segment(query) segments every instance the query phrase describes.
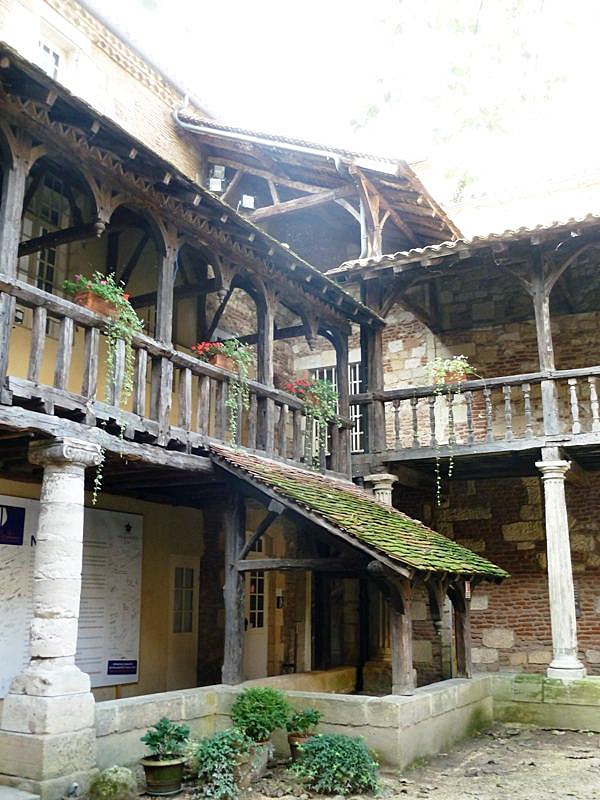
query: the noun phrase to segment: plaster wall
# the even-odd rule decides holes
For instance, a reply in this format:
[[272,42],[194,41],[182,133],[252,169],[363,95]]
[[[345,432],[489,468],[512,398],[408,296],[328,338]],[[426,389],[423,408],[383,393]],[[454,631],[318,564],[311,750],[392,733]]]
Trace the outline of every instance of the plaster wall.
[[[137,683],[111,687],[103,687],[93,690],[97,700],[104,700],[162,692],[172,688],[169,684],[169,656],[173,672],[178,673],[183,685],[196,686],[196,664],[177,663],[178,656],[176,647],[170,654],[168,645],[171,622],[169,613],[171,577],[170,572],[172,559],[178,556],[192,556],[200,563],[203,551],[203,513],[196,509],[177,507],[108,495],[100,493],[96,508],[140,514],[143,518],[142,575],[140,625],[140,677]],[[0,494],[24,498],[39,499],[40,485],[0,479]],[[213,578],[201,572],[199,590],[202,595],[204,582]],[[86,506],[91,505],[91,497],[86,494]]]

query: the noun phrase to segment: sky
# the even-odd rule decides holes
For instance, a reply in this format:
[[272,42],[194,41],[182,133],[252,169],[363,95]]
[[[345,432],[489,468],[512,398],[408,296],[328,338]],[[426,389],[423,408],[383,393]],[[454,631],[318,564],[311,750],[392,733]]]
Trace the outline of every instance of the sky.
[[224,122],[417,162],[427,177],[427,185],[445,204],[516,191],[600,169],[600,114],[598,96],[600,69],[600,2],[596,0],[330,0],[211,0],[97,0],[98,7],[196,95]]

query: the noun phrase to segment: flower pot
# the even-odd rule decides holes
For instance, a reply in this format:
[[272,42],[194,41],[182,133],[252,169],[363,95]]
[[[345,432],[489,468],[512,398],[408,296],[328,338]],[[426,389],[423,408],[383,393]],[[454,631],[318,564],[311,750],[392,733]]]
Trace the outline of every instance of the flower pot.
[[117,317],[117,310],[115,304],[103,298],[91,291],[87,290],[86,291],[78,292],[72,297],[74,302],[96,313],[113,318]]
[[140,760],[144,769],[146,780],[146,793],[152,796],[169,796],[177,794],[181,789],[185,759],[181,757],[177,757],[161,759],[149,757]]
[[444,379],[445,384],[454,384],[464,382],[467,380],[467,375],[462,372],[450,372],[445,374]]
[[298,747],[304,744],[312,737],[309,735],[303,735],[291,733],[287,736],[292,761],[295,761],[299,758],[300,754]]
[[269,740],[252,745],[247,754],[242,758],[238,767],[238,783],[240,787],[246,788],[251,784],[261,779],[266,774],[268,763],[272,755],[273,747],[271,742]]
[[232,372],[236,371],[236,366],[234,360],[228,356],[222,353],[216,353],[208,357],[208,363],[212,365],[228,371]]

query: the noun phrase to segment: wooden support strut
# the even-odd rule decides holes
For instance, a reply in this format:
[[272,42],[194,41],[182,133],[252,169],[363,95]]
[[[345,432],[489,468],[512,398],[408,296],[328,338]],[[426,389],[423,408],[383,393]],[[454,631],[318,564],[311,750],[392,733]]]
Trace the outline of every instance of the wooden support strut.
[[284,506],[276,501],[272,500],[268,505],[267,514],[258,526],[255,532],[249,540],[244,545],[238,557],[238,561],[242,561],[266,532],[271,525],[285,510]]

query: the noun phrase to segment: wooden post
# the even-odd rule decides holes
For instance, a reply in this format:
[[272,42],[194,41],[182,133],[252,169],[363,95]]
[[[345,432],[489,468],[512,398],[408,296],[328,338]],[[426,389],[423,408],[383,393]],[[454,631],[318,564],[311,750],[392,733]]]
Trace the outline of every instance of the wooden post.
[[[275,298],[268,294],[264,299],[264,303],[257,303],[258,330],[257,357],[257,377],[259,382],[269,387],[273,387],[274,318]],[[258,400],[258,446],[270,454],[274,453],[275,437],[275,403],[272,398],[264,397]]]
[[[372,392],[382,391],[384,387],[383,348],[382,330],[366,324],[361,326],[361,356],[363,391]],[[366,425],[367,438],[366,447],[366,452],[377,452],[385,449],[385,422],[384,403],[379,400],[373,400],[368,407]],[[362,285],[363,302],[377,312],[381,305],[381,290],[379,284],[373,281],[368,281]]]
[[364,690],[364,667],[369,659],[369,642],[370,638],[369,623],[369,601],[368,580],[363,577],[359,579],[359,606],[358,610],[359,616],[359,660],[357,674],[357,685],[356,690],[360,692]]
[[173,323],[173,298],[177,252],[177,247],[173,245],[168,245],[159,271],[159,275],[157,295],[156,322],[156,340],[171,344]]
[[[348,335],[336,332],[333,342],[335,347],[336,355],[337,386],[338,398],[338,409],[340,416],[346,418],[350,417],[349,392],[349,358]],[[343,426],[339,431],[339,448],[337,456],[337,470],[351,476],[352,472],[351,455],[351,431]]]
[[245,505],[244,498],[237,488],[232,487],[224,518],[225,532],[225,580],[224,584],[225,628],[224,655],[222,674],[222,683],[233,685],[242,682],[243,678],[244,628],[244,576],[237,568],[239,554],[245,544]]
[[[16,278],[18,250],[21,228],[21,220],[27,175],[31,164],[30,158],[14,154],[12,164],[4,169],[0,207],[0,274],[12,278]],[[5,393],[4,383],[8,368],[10,337],[14,319],[15,301],[14,297],[0,292],[0,401]]]
[[393,582],[396,590],[391,593],[390,598],[391,607],[390,612],[391,643],[392,659],[392,694],[402,694],[414,689],[416,684],[413,663],[412,618],[412,587],[408,580],[398,580]]
[[458,581],[449,587],[448,594],[452,602],[454,610],[456,655],[457,663],[457,677],[472,678],[471,630],[470,607],[471,602],[470,595],[470,581]]
[[[555,370],[555,363],[550,314],[550,293],[553,284],[546,279],[542,254],[535,250],[532,263],[531,288],[530,292],[533,299],[540,369],[542,372]],[[544,426],[544,434],[549,435],[560,433],[557,391],[555,381],[551,380],[542,380],[541,385],[541,390]]]

